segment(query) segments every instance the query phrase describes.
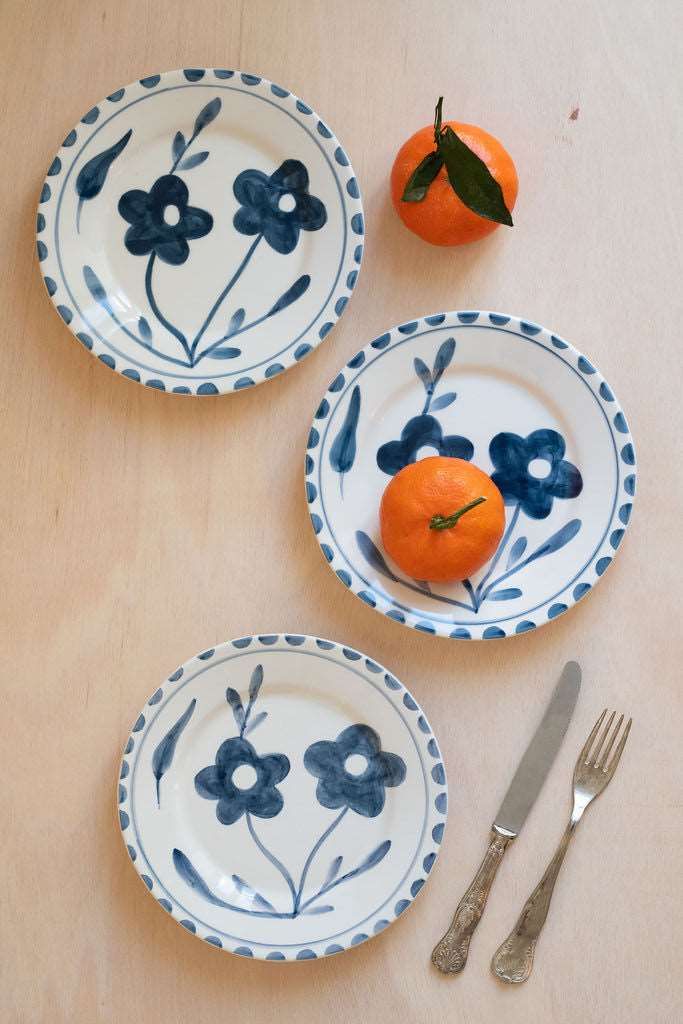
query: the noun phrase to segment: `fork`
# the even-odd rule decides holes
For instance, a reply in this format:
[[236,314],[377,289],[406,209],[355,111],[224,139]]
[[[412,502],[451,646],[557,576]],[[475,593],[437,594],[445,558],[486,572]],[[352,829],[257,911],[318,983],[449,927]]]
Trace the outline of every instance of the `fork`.
[[[507,983],[521,983],[528,979],[532,970],[536,945],[547,916],[555,884],[568,847],[576,827],[588,805],[607,787],[614,774],[624,749],[632,722],[630,717],[622,732],[624,714],[620,715],[616,726],[612,727],[617,712],[613,711],[598,738],[598,734],[607,714],[606,708],[599,717],[578,757],[573,776],[573,806],[570,820],[555,853],[538,885],[526,903],[513,930],[494,955],[491,966],[493,973]],[[609,757],[621,731],[621,735],[613,755]]]

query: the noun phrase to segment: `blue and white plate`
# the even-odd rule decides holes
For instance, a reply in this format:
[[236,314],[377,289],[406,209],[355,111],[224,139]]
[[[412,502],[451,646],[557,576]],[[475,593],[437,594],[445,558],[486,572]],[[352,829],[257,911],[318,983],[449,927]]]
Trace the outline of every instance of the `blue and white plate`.
[[[610,386],[591,362],[563,339],[536,324],[498,313],[451,311],[403,324],[373,340],[336,376],[316,413],[309,437],[305,468],[307,496],[313,527],[326,560],[339,579],[370,606],[394,620],[429,634],[460,639],[494,639],[527,632],[559,616],[590,591],[611,563],[629,522],[636,485],[635,453],[627,422]],[[382,550],[377,519],[381,496],[391,477],[415,459],[436,454],[471,460],[493,477],[507,505],[507,527],[494,558],[472,579],[446,585],[407,578]]]
[[348,157],[332,131],[308,105],[287,90],[258,76],[221,69],[186,69],[151,76],[115,91],[87,112],[66,138],[51,164],[41,193],[37,221],[37,252],[47,289],[57,311],[79,341],[106,365],[138,383],[173,393],[208,395],[244,389],[272,377],[298,362],[324,339],[345,308],[357,278],[363,250],[363,216],[359,188]]
[[243,956],[278,961],[307,960],[340,952],[378,934],[408,908],[429,877],[443,836],[447,806],[446,773],[430,726],[414,698],[386,669],[361,653],[330,641],[299,635],[267,635],[237,639],[201,653],[180,668],[152,695],[134,725],[124,751],[118,788],[120,825],[130,857],[150,893],[183,927],[212,945]]

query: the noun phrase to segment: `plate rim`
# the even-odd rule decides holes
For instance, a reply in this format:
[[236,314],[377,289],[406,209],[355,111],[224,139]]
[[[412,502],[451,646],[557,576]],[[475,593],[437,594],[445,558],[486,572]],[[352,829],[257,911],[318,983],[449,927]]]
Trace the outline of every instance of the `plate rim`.
[[[347,153],[339,139],[315,110],[297,95],[262,76],[235,69],[197,67],[174,69],[147,76],[117,89],[91,107],[71,129],[51,160],[40,191],[35,218],[35,250],[38,267],[51,303],[76,340],[100,362],[126,379],[155,390],[184,397],[227,395],[251,388],[272,379],[298,364],[324,341],[345,311],[354,291],[362,265],[364,246],[364,211],[360,186]],[[348,239],[341,263],[338,278],[325,304],[310,327],[283,352],[266,357],[257,367],[220,377],[178,379],[162,370],[152,371],[135,365],[135,360],[117,354],[95,334],[72,304],[56,255],[54,237],[60,178],[69,172],[74,160],[74,145],[82,146],[115,114],[123,97],[137,101],[169,86],[228,89],[259,95],[280,108],[300,124],[322,149],[339,188]]]
[[[349,645],[308,634],[279,633],[247,635],[223,642],[190,658],[169,675],[147,700],[129,732],[120,760],[116,791],[116,808],[121,836],[129,858],[146,889],[159,905],[187,930],[210,945],[239,956],[276,962],[294,962],[324,958],[345,951],[373,938],[390,925],[409,908],[422,890],[439,855],[448,813],[448,781],[440,747],[424,711],[412,694],[384,665]],[[332,660],[362,675],[370,685],[377,686],[374,680],[383,680],[386,688],[381,691],[400,715],[418,750],[428,791],[424,832],[412,864],[398,888],[367,920],[346,929],[332,940],[323,938],[309,943],[277,944],[247,940],[221,938],[190,912],[168,899],[171,895],[160,883],[144,851],[136,846],[131,798],[131,785],[142,742],[160,710],[175,697],[180,680],[191,681],[217,656],[228,655],[225,661],[242,656],[249,651],[305,652]],[[318,953],[311,947],[332,942]]]
[[[393,621],[427,635],[459,640],[485,640],[504,639],[530,632],[553,621],[568,611],[590,592],[612,562],[631,521],[637,481],[637,463],[634,443],[623,409],[610,385],[597,367],[579,350],[560,335],[526,318],[489,310],[454,310],[425,315],[392,327],[368,343],[348,360],[327,388],[314,415],[308,437],[304,467],[304,485],[312,528],[324,559],[338,580],[369,607]],[[501,330],[538,342],[569,365],[591,390],[605,417],[615,447],[618,477],[614,507],[603,540],[578,579],[570,582],[557,594],[533,609],[535,621],[524,613],[497,620],[495,624],[474,622],[464,625],[431,617],[429,613],[399,609],[360,577],[338,546],[331,530],[314,476],[318,467],[323,426],[364,368],[370,356],[376,357],[410,338],[428,332],[472,326]]]

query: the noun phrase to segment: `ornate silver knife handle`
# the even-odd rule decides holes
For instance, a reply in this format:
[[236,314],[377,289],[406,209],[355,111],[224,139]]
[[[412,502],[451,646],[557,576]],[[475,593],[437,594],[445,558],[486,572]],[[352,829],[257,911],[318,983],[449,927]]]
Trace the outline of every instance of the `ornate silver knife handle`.
[[528,979],[532,970],[536,945],[540,934],[547,917],[555,884],[571,838],[576,822],[572,821],[567,828],[540,882],[527,901],[513,930],[494,955],[491,966],[494,973],[503,981],[514,984],[522,983]]
[[507,847],[513,836],[503,834],[494,828],[491,833],[489,846],[475,877],[459,904],[456,910],[449,928],[432,952],[432,962],[442,973],[459,973],[466,964],[471,937],[480,920],[498,868]]

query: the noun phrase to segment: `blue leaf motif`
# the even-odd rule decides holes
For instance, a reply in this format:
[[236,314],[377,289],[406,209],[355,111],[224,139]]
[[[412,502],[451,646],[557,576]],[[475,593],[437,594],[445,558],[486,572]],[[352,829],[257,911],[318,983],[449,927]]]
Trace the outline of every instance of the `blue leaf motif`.
[[83,201],[95,198],[100,192],[105,182],[110,166],[125,148],[133,134],[130,128],[117,142],[107,149],[91,158],[81,169],[76,179],[75,189],[79,199],[77,214],[77,230],[79,230],[80,212]]
[[275,911],[275,907],[264,897],[258,893],[246,882],[238,876],[233,873],[232,880],[238,893],[246,895],[251,899],[253,906],[255,906]]
[[152,768],[156,783],[157,804],[160,808],[160,782],[164,774],[168,771],[172,764],[178,740],[191,718],[197,702],[193,697],[185,711],[160,742],[154,751],[152,759]]
[[327,887],[337,876],[342,864],[343,858],[341,855],[334,858],[330,865],[324,882],[322,888]]
[[272,308],[268,311],[268,316],[272,316],[286,308],[301,297],[309,287],[311,280],[310,275],[302,275],[276,302]]
[[260,725],[268,716],[268,711],[262,711],[251,719],[244,731],[244,736],[248,735]]
[[257,697],[263,682],[264,673],[263,672],[263,667],[260,663],[254,669],[251,676],[248,694],[251,702],[255,701]]
[[356,532],[356,539],[360,550],[369,565],[382,575],[396,582],[401,582],[398,578],[390,569],[381,553],[369,536],[364,532],[360,530]]
[[414,368],[417,375],[422,382],[426,390],[428,390],[433,387],[432,374],[425,362],[419,357],[415,357],[414,362]]
[[[247,909],[233,905],[221,899],[214,894],[188,858],[181,850],[175,848],[172,853],[172,857],[175,868],[180,877],[194,890],[213,905],[242,913],[251,913]],[[267,912],[264,916],[286,916],[281,914]]]
[[359,874],[364,872],[375,866],[383,860],[391,846],[391,840],[385,840],[376,847],[355,870],[355,874]]
[[234,347],[220,347],[214,350],[207,354],[209,358],[223,360],[236,358],[241,355],[241,349]]
[[525,559],[523,565],[526,565],[539,558],[558,551],[572,540],[580,530],[582,524],[580,519],[573,519],[563,526],[544,543]]
[[148,322],[144,316],[140,316],[138,322],[138,329],[142,340],[148,344],[151,344],[152,340],[152,332]]
[[515,541],[510,550],[506,566],[508,569],[516,563],[521,558],[525,551],[527,546],[527,539],[525,536],[521,536]]
[[314,906],[307,909],[302,913],[305,915],[317,915],[330,912],[334,910],[334,906],[327,904],[326,905]]
[[106,291],[92,268],[87,265],[83,267],[83,274],[86,285],[94,299],[100,304],[108,304],[108,299]]
[[174,137],[172,145],[172,157],[175,162],[179,161],[186,148],[186,144],[184,136],[182,132],[178,131]]
[[172,855],[174,865],[178,873],[187,883],[190,887],[198,892],[209,902],[215,905],[223,905],[223,901],[219,900],[211,891],[185,854],[180,849],[174,848]]
[[451,337],[440,346],[435,359],[433,371],[433,380],[435,385],[439,382],[444,372],[451,363],[455,350],[456,344],[455,339]]
[[226,690],[226,700],[232,709],[236,724],[241,729],[243,725],[245,717],[245,713],[239,693],[233,687],[228,687]]
[[238,331],[242,325],[245,317],[245,312],[244,308],[238,308],[232,316],[227,328],[226,339]]
[[447,407],[453,403],[457,398],[457,393],[453,392],[448,392],[436,398],[431,404],[431,412],[438,411]]
[[488,593],[487,596],[489,600],[498,601],[512,600],[522,596],[522,591],[518,588],[513,587],[511,588],[505,588]]
[[198,114],[194,126],[194,134],[196,135],[205,127],[213,121],[221,110],[222,102],[220,98],[216,97],[207,104]]
[[201,151],[189,156],[180,161],[178,168],[181,171],[185,171],[193,168],[203,163],[209,156],[209,151]]
[[356,434],[361,404],[361,394],[359,386],[355,385],[352,391],[346,415],[341,428],[331,447],[329,457],[331,466],[340,476],[343,484],[343,477],[353,466],[356,454]]
[[98,195],[103,186],[110,167],[112,163],[126,147],[132,135],[132,129],[129,129],[117,142],[107,149],[91,158],[83,167],[77,177],[75,185],[76,192],[81,199],[92,199]]

